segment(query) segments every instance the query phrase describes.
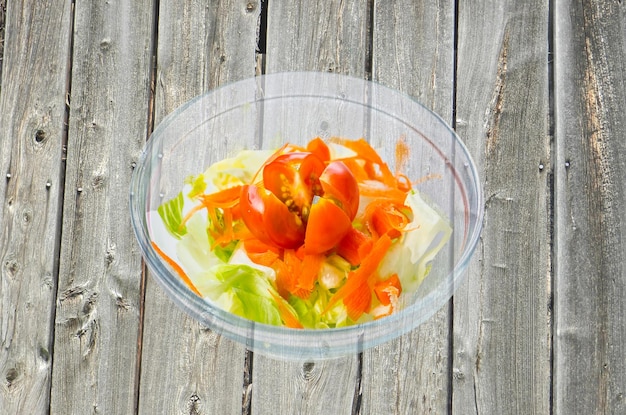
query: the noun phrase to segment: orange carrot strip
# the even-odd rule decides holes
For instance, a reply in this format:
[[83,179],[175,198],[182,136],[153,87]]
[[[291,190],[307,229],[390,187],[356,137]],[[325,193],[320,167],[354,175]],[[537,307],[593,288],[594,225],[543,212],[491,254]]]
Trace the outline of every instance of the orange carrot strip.
[[273,267],[274,263],[278,258],[278,254],[271,251],[267,251],[262,253],[248,253],[247,255],[251,261],[259,265],[267,266],[268,267]]
[[269,291],[272,296],[277,304],[279,313],[283,321],[287,327],[292,328],[303,329],[304,327],[297,318],[286,305],[284,299],[270,291]]
[[312,153],[322,160],[322,161],[326,162],[330,160],[330,151],[328,147],[324,141],[320,137],[316,137],[307,144],[306,150]]
[[294,295],[304,299],[308,298],[313,290],[317,277],[325,259],[325,255],[321,254],[309,254],[311,255],[306,255],[302,261],[300,274],[296,285],[296,289]]
[[385,280],[379,281],[374,285],[373,290],[380,303],[384,305],[388,305],[392,303],[392,298],[395,298],[396,301],[402,291],[401,283],[397,274],[393,273],[390,277]]
[[359,185],[359,189],[360,195],[365,197],[382,198],[392,200],[397,203],[403,204],[406,198],[406,192],[399,189],[395,187],[390,187],[386,186],[382,188],[364,183],[360,182]]
[[202,295],[196,288],[192,282],[181,267],[172,259],[168,256],[159,248],[155,242],[150,242],[153,248],[162,258],[164,260],[178,273],[181,278],[194,293],[201,297]]
[[367,219],[368,226],[372,228],[373,232],[379,235],[388,234],[393,239],[400,237],[409,221],[405,214],[401,212],[392,204],[384,204],[386,205],[372,203],[373,207],[372,211]]
[[232,207],[238,203],[240,198],[242,186],[236,186],[213,193],[209,194],[203,194],[198,197],[207,208],[227,208]]
[[276,275],[276,281],[275,281],[277,290],[282,297],[288,297],[293,289],[293,284],[290,279],[291,273],[289,269],[286,265],[281,259],[277,258],[271,265],[271,268],[275,271]]
[[276,282],[277,288],[282,297],[286,297],[290,293],[292,294],[296,292],[297,288],[297,279],[301,271],[301,262],[293,249],[284,249],[282,261],[280,258],[275,260],[271,267],[276,271]]
[[359,157],[371,162],[378,164],[383,164],[383,162],[379,155],[371,146],[365,139],[361,138],[357,140],[348,140],[337,138],[332,140],[335,141],[339,144],[357,153]]
[[340,242],[337,247],[337,253],[345,259],[352,265],[355,266],[360,264],[363,257],[360,254],[361,250],[364,245],[369,245],[370,248],[372,244],[372,238],[367,235],[356,228],[352,227]]
[[183,218],[180,225],[180,228],[182,228],[193,215],[197,212],[207,207],[203,204],[199,204],[190,209],[190,210]]
[[370,252],[363,260],[359,268],[349,273],[346,283],[336,292],[330,300],[324,312],[328,310],[338,301],[344,298],[349,294],[358,289],[359,289],[360,285],[366,283],[369,277],[375,273],[379,265],[392,243],[392,242],[388,235],[382,235],[374,244]]
[[357,321],[364,312],[368,311],[371,305],[371,298],[372,300],[371,290],[367,280],[357,287],[357,289],[346,295],[343,301],[346,307],[348,315],[353,321]]

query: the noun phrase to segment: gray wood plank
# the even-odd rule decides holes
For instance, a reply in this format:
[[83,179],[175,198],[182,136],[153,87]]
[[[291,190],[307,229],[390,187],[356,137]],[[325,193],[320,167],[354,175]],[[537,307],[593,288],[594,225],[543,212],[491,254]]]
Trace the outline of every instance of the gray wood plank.
[[51,413],[132,413],[135,409],[137,394],[136,384],[140,319],[142,300],[140,289],[142,272],[141,259],[130,224],[128,196],[132,164],[138,157],[147,133],[152,40],[153,0],[112,2],[79,2],[75,6],[72,77],[63,222],[55,329],[54,365],[51,404]]
[[626,414],[626,235],[626,163],[623,158],[626,153],[626,127],[623,110],[626,106],[626,13],[622,2],[601,1],[585,2],[557,1],[555,11],[555,112],[556,182],[555,219],[556,223],[555,260],[554,414],[583,413]]
[[[368,41],[367,27],[369,14],[367,2],[354,0],[348,1],[333,0],[326,2],[270,2],[268,7],[267,28],[267,49],[265,73],[305,70],[336,72],[361,77],[365,76]],[[349,356],[328,361],[294,362],[281,362],[255,354],[253,363],[252,414],[307,414],[330,413],[343,414],[351,412],[357,398],[355,392],[359,375],[359,362],[357,356]]]
[[[139,413],[146,414],[164,413],[231,414],[241,413],[246,372],[245,361],[245,348],[207,329],[178,309],[149,274],[146,284],[145,314],[139,408]],[[232,0],[223,0],[218,2],[191,1],[183,3],[161,2],[159,13],[155,116],[156,123],[186,101],[224,83],[254,76],[256,69],[255,49],[259,2],[244,2]]]
[[[412,96],[442,116],[448,123],[452,122],[454,51],[454,4],[450,2],[404,1],[377,2],[374,11],[372,79]],[[446,413],[450,394],[448,377],[450,360],[449,352],[450,332],[450,306],[446,305],[428,321],[416,329],[398,339],[368,351],[363,355],[362,414]],[[392,149],[396,143],[390,143]]]
[[71,1],[50,1],[11,1],[6,12],[6,29],[3,47],[0,105],[0,229],[0,407],[3,414],[42,414],[48,412],[52,361],[54,304],[56,295],[57,263],[63,181],[63,144],[65,136],[66,101],[67,83],[65,74],[70,53],[71,19]]
[[479,165],[485,194],[484,230],[466,281],[454,297],[454,335],[452,412],[460,414],[489,413],[550,413],[550,344],[551,332],[550,299],[550,188],[551,176],[548,113],[548,11],[546,1],[459,2],[456,124],[459,135],[464,138]]
[[353,0],[344,1],[338,0],[329,1],[293,2],[272,2],[268,7],[266,72],[297,71],[327,71],[363,77],[367,65],[369,42],[368,26],[369,14],[368,2]]
[[[6,15],[6,0],[0,0],[0,80],[2,77],[2,67],[4,51],[5,25]],[[1,91],[1,84],[0,86],[0,93]]]

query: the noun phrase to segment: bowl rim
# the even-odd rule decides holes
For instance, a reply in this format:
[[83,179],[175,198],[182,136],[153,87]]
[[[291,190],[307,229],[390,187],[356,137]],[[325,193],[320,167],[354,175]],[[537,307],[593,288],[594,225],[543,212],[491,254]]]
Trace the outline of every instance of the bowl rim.
[[[376,81],[328,72],[278,72],[227,83],[187,101],[166,116],[153,131],[145,144],[131,176],[130,189],[130,206],[132,227],[145,261],[156,280],[175,304],[192,317],[216,332],[245,345],[249,349],[271,357],[286,358],[318,358],[335,357],[368,349],[411,331],[438,311],[452,296],[466,273],[466,269],[478,243],[483,224],[484,210],[484,197],[481,182],[476,165],[467,147],[454,130],[442,117],[406,93],[391,88]],[[145,198],[135,197],[142,194],[142,188],[149,189],[151,179],[144,174],[155,156],[154,147],[159,144],[161,135],[180,114],[216,94],[223,93],[235,87],[251,87],[270,82],[294,81],[299,78],[327,80],[371,87],[409,103],[432,117],[445,128],[468,163],[464,166],[476,190],[475,198],[472,204],[475,225],[472,229],[465,229],[462,254],[442,282],[443,290],[433,290],[420,300],[418,304],[411,304],[387,317],[350,326],[325,329],[297,329],[270,325],[249,320],[226,311],[193,293],[152,248],[146,218],[147,214]],[[384,330],[400,320],[411,316],[420,318],[402,326],[402,330]],[[464,193],[465,214],[469,215],[469,199]],[[328,348],[319,349],[320,341],[332,341]],[[462,192],[466,191],[459,178],[454,178]],[[362,344],[354,346],[354,337],[363,339]],[[367,334],[372,331],[379,333],[370,340]],[[316,346],[306,347],[314,338]],[[337,339],[343,339],[344,343],[337,344]],[[262,100],[265,96],[261,95],[256,98]],[[456,169],[452,168],[456,177]]]

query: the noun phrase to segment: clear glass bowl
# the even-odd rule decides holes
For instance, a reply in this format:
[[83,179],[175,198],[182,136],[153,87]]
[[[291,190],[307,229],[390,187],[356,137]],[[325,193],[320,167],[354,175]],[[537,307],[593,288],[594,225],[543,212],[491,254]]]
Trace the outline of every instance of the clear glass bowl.
[[[252,351],[276,358],[293,360],[328,358],[357,353],[407,333],[428,319],[448,301],[461,282],[481,231],[483,211],[483,196],[476,167],[462,141],[441,118],[406,95],[372,82],[340,75],[317,72],[295,72],[266,75],[230,84],[198,97],[182,106],[163,120],[153,133],[133,173],[130,195],[132,224],[143,254],[153,276],[176,304],[195,319],[218,333],[243,344]],[[152,248],[148,213],[180,192],[185,178],[202,172],[213,163],[236,154],[243,149],[276,149],[286,142],[303,145],[317,136],[324,138],[335,136],[353,139],[366,138],[391,167],[395,162],[394,144],[402,137],[410,147],[410,159],[405,170],[420,192],[449,219],[453,232],[450,240],[433,261],[431,271],[409,301],[410,305],[396,313],[378,320],[344,328],[324,329],[293,329],[257,323],[227,312],[194,294],[173,270]]]

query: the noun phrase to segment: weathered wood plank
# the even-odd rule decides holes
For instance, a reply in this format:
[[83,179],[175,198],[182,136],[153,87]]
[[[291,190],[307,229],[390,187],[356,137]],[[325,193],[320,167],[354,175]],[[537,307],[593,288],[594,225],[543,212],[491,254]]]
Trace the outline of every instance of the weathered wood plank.
[[484,230],[466,282],[454,295],[453,413],[463,414],[486,413],[548,413],[550,409],[550,232],[549,227],[551,170],[550,165],[548,112],[548,11],[546,1],[459,2],[456,124],[459,135],[465,139],[478,164],[484,182],[485,200]]
[[[329,71],[364,77],[369,43],[367,30],[369,11],[367,2],[354,0],[348,1],[333,0],[326,2],[272,2],[268,5],[266,73],[286,71]],[[352,413],[359,374],[359,362],[357,356],[350,356],[329,361],[293,362],[280,362],[255,354],[253,366],[252,414],[285,414]]]
[[140,290],[142,270],[141,259],[130,224],[128,201],[128,192],[133,162],[137,159],[146,136],[150,80],[153,9],[152,0],[110,2],[78,2],[75,6],[72,76],[62,239],[61,244],[55,335],[53,383],[51,395],[51,413],[132,413],[135,409],[137,394],[136,384],[139,331],[142,300]]
[[322,2],[272,2],[268,7],[266,73],[286,71],[324,71],[340,73],[364,78],[367,64],[370,34],[368,33],[369,17],[368,2],[353,0],[343,1],[337,0]]
[[7,10],[0,101],[0,228],[0,407],[3,414],[42,414],[48,412],[52,361],[54,304],[56,292],[58,242],[59,238],[63,181],[63,146],[65,131],[67,79],[66,74],[70,52],[71,18],[71,1],[11,1]]
[[575,2],[557,0],[555,11],[555,99],[556,186],[555,217],[556,222],[555,261],[554,414],[581,413],[626,413],[626,209],[626,161],[626,127],[623,110],[626,106],[626,10],[623,2],[603,1]]
[[[149,275],[146,284],[145,317],[140,391],[139,412],[147,414],[164,413],[207,413],[233,414],[242,412],[246,355],[245,348],[207,329],[178,309]],[[172,2],[161,2],[159,12],[155,117],[156,123],[186,101],[224,83],[254,76],[257,20],[259,13],[259,1],[222,0],[218,2],[190,1],[183,4]]]
[[[374,10],[372,79],[411,95],[451,123],[453,106],[454,34],[454,4],[450,2],[406,1],[377,2]],[[446,413],[450,396],[449,379],[450,306],[445,306],[427,322],[410,333],[396,340],[366,352],[363,357],[362,404],[362,414]],[[393,148],[395,142],[388,144]]]
[[[4,51],[5,26],[6,12],[6,0],[0,0],[0,81],[2,77],[2,66]],[[1,91],[1,84],[0,86],[0,93]]]

